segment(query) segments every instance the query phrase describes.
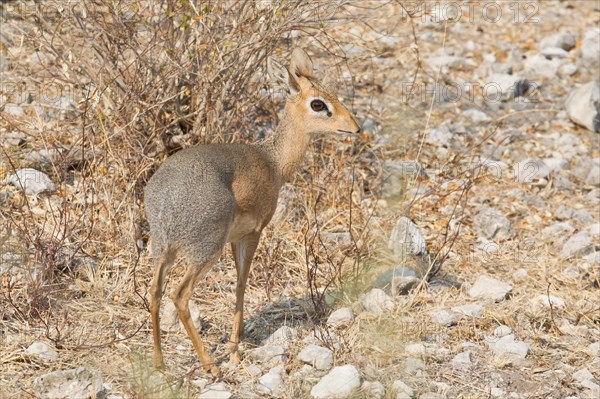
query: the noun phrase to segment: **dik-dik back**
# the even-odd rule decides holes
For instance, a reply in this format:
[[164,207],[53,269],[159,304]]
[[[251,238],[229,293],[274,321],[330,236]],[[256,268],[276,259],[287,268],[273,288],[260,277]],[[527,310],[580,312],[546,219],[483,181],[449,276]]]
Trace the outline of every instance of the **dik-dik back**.
[[238,144],[219,144],[198,146],[180,151],[168,159],[155,174],[146,187],[145,194],[146,211],[152,234],[152,255],[158,256],[167,249],[182,250],[195,261],[200,262],[217,250],[221,250],[225,243],[233,241],[254,229],[264,227],[270,219],[276,207],[278,192],[283,180],[268,155],[257,146]]
[[233,144],[205,145],[183,150],[169,158],[151,178],[145,190],[145,206],[150,229],[153,256],[157,259],[157,266],[152,283],[150,307],[153,327],[154,351],[153,362],[156,367],[164,367],[161,345],[159,310],[167,274],[177,254],[185,255],[189,264],[186,273],[172,295],[180,319],[190,337],[204,369],[218,377],[219,370],[208,353],[190,316],[188,305],[194,286],[218,259],[225,244],[230,242],[237,271],[236,301],[230,348],[232,362],[239,362],[238,343],[243,331],[243,297],[252,260],[263,228],[267,225],[275,211],[279,189],[287,181],[291,180],[304,160],[310,138],[313,134],[327,134],[331,133],[354,134],[361,130],[354,118],[332,93],[321,87],[314,76],[312,62],[304,51],[297,49],[293,53],[289,69],[274,64],[271,71],[289,90],[283,117],[273,135],[264,141],[252,144]]

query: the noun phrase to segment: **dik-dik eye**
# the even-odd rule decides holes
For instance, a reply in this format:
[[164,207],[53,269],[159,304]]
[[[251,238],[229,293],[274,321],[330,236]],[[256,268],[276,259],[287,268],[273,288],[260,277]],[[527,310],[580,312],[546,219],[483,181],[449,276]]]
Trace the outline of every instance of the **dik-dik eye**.
[[325,103],[321,100],[316,99],[316,100],[311,101],[310,105],[313,111],[317,112],[326,111],[327,111],[327,107]]

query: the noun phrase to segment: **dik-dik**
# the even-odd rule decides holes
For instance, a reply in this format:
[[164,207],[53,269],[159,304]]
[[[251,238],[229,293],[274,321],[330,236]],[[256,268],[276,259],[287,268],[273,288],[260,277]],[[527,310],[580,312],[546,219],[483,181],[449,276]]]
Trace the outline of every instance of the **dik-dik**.
[[150,291],[154,348],[153,363],[156,368],[164,367],[159,324],[160,301],[164,291],[165,277],[179,254],[184,256],[188,263],[187,271],[172,296],[180,318],[205,370],[219,378],[220,371],[207,351],[191,318],[188,305],[195,286],[217,261],[226,243],[231,243],[237,272],[236,301],[230,345],[231,362],[239,363],[238,343],[243,331],[243,303],[246,284],[253,257],[262,231],[271,219],[276,208],[280,188],[293,177],[304,160],[310,138],[316,134],[340,133],[355,134],[360,132],[360,126],[345,106],[338,101],[336,96],[324,89],[315,79],[312,61],[302,49],[294,49],[289,68],[276,67],[277,75],[289,89],[282,119],[271,137],[253,144],[222,144],[202,145],[182,150],[167,159],[152,177],[145,188],[145,207],[151,234],[151,255],[158,260]]

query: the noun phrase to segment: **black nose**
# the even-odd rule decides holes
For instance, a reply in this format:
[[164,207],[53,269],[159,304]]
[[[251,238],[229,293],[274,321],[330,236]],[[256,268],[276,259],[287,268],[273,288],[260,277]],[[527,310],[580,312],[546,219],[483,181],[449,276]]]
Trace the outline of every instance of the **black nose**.
[[356,134],[360,134],[362,132],[362,128],[360,127],[359,126],[356,132]]

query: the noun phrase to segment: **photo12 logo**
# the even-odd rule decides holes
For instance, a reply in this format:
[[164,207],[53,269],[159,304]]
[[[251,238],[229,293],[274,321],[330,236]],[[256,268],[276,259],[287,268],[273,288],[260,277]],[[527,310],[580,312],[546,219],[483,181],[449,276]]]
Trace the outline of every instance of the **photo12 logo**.
[[402,4],[402,19],[411,18],[411,19],[418,18],[424,23],[456,23],[460,21],[473,22],[484,22],[488,23],[511,22],[517,24],[532,24],[539,23],[539,13],[540,1],[449,1],[445,2],[431,1],[407,1]]

